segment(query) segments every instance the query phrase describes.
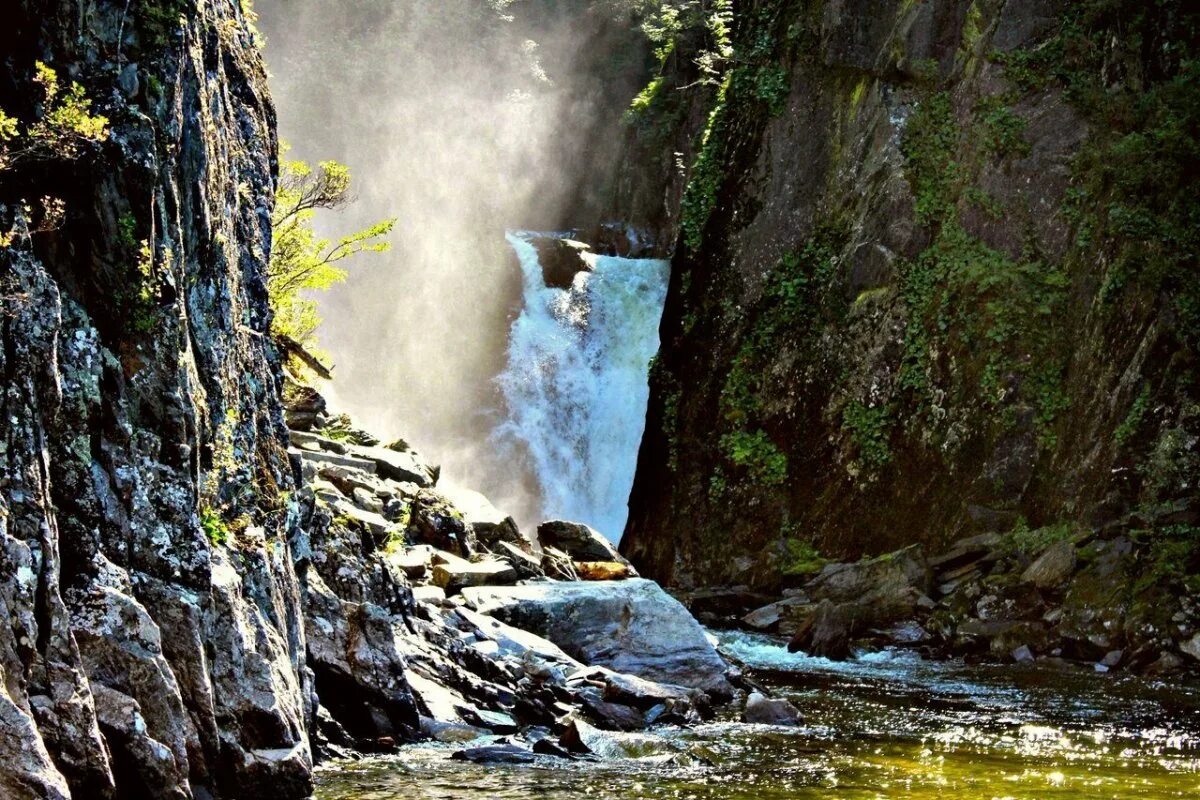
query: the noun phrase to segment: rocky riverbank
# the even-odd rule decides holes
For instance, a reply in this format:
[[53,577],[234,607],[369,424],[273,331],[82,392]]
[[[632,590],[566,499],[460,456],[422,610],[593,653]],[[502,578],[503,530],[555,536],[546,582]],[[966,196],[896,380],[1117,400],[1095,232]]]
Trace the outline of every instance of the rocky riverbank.
[[1191,541],[1168,542],[1146,533],[1192,517],[1188,507],[1180,507],[1155,520],[1134,515],[1104,529],[1018,528],[1007,534],[986,534],[960,541],[947,551],[929,554],[920,545],[852,563],[808,563],[804,572],[785,577],[786,587],[778,598],[742,586],[680,594],[681,598],[709,625],[737,627],[789,637],[791,649],[833,659],[846,659],[853,651],[892,647],[916,649],[929,658],[963,657],[970,661],[1017,662],[1048,661],[1073,662],[1098,671],[1123,670],[1159,675],[1200,672],[1200,586],[1195,583]]
[[289,411],[292,460],[300,474],[302,502],[310,513],[304,540],[294,543],[304,601],[308,662],[316,681],[319,756],[380,751],[423,737],[462,744],[498,733],[513,736],[506,744],[464,749],[463,758],[515,761],[533,752],[568,755],[589,749],[579,736],[582,726],[631,732],[658,723],[688,724],[708,717],[715,704],[733,697],[726,666],[696,621],[655,583],[637,578],[635,571],[597,531],[565,521],[544,522],[533,542],[479,493],[435,485],[439,471],[401,441],[383,445],[343,417],[329,418],[319,395],[308,389],[295,389]]

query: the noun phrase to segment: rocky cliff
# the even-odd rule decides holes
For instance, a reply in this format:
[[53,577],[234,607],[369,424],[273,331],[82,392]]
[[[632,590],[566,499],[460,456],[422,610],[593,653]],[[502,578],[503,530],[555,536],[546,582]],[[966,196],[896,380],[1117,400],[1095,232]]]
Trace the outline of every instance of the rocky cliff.
[[[469,586],[536,579],[547,585],[508,602],[501,586],[486,597],[494,606],[533,617],[556,591],[549,575],[628,577],[632,572],[614,551],[599,561],[550,548],[543,562],[513,523],[472,492],[455,501],[433,488],[439,474],[400,442],[387,447],[327,414],[318,394],[293,385],[285,421],[283,373],[270,340],[265,276],[276,171],[275,119],[250,13],[240,0],[162,3],[24,0],[8,5],[0,43],[0,375],[0,795],[6,798],[303,798],[310,793],[315,758],[388,748],[425,735],[459,742],[495,733],[523,733],[524,750],[566,754],[549,736],[592,722],[625,728],[698,719],[711,698],[705,692],[613,672],[608,662],[621,655],[621,669],[691,680],[699,651],[711,670],[703,689],[728,691],[721,660],[686,611],[647,580],[569,592],[605,649],[572,640],[571,629],[554,631],[558,645],[472,610],[458,592]],[[682,671],[663,648],[637,656],[641,640],[611,647],[632,612],[677,644]],[[601,537],[567,524],[551,531],[559,544]]]
[[[776,588],[819,566],[820,558],[882,553],[916,542],[938,547],[985,532],[1119,530],[1145,545],[1138,562],[1176,580],[1197,570],[1196,477],[1200,472],[1200,388],[1197,384],[1200,290],[1196,268],[1197,163],[1196,12],[1186,3],[927,0],[874,3],[760,0],[734,4],[729,12],[729,56],[703,127],[689,131],[698,149],[679,208],[678,241],[650,407],[623,550],[644,573],[683,587],[729,582]],[[681,119],[661,104],[647,111],[669,130]]]

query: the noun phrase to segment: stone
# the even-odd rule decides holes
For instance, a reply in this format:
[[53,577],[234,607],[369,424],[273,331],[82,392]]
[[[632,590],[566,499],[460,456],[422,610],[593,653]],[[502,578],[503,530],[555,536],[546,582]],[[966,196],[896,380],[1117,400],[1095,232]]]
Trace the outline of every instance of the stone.
[[575,274],[592,271],[594,255],[589,245],[583,242],[570,239],[545,236],[534,236],[529,241],[537,250],[545,284],[547,288],[568,289],[572,286]]
[[1035,659],[1033,652],[1027,645],[1022,645],[1011,652],[1011,659],[1018,663],[1026,663],[1033,662]]
[[1200,633],[1198,633],[1190,639],[1180,643],[1180,650],[1185,654],[1200,662]]
[[412,483],[423,488],[433,487],[437,479],[437,469],[424,463],[414,451],[399,451],[384,447],[369,447],[353,445],[347,448],[350,455],[357,461],[366,461],[372,465],[372,471],[390,480]]
[[496,560],[479,561],[457,564],[435,564],[432,571],[432,582],[445,590],[448,595],[457,593],[466,587],[514,583],[518,578],[517,573],[510,563]]
[[676,685],[666,684],[648,680],[631,675],[607,671],[604,677],[604,699],[608,701],[636,707],[644,711],[661,704],[675,704],[685,706],[690,706],[700,700],[698,690]]
[[531,553],[532,549],[528,541],[521,535],[515,522],[512,517],[500,511],[481,493],[453,485],[447,485],[440,488],[439,492],[460,512],[464,521],[472,527],[477,538],[486,545],[494,545],[501,542],[506,543]]
[[435,605],[439,605],[446,600],[447,596],[445,590],[440,587],[431,585],[413,587],[411,591],[415,601]]
[[537,541],[544,547],[552,547],[567,553],[575,562],[615,562],[627,565],[636,577],[636,572],[628,560],[621,556],[614,545],[598,531],[584,524],[559,520],[553,520],[541,523],[537,530]]
[[492,553],[509,562],[521,578],[536,578],[545,576],[541,559],[508,541],[501,540],[492,545]]
[[1021,575],[1021,580],[1030,583],[1042,590],[1060,588],[1074,572],[1076,563],[1076,549],[1074,543],[1069,540],[1064,540],[1049,546]]
[[776,629],[787,613],[795,609],[810,605],[807,595],[801,595],[797,597],[786,598],[754,610],[742,618],[742,623],[752,629],[766,632]]
[[319,465],[326,464],[344,467],[371,474],[375,472],[376,466],[373,461],[349,455],[341,455],[333,452],[305,450],[292,448],[287,452],[297,455],[304,460],[310,462],[315,462]]
[[479,764],[527,764],[534,763],[537,759],[533,751],[511,744],[497,744],[459,750],[452,753],[451,758],[460,761],[466,761]]
[[742,714],[742,719],[745,723],[781,726],[798,726],[804,724],[801,714],[790,701],[780,698],[769,698],[759,692],[755,691],[750,694]]
[[606,581],[623,580],[637,575],[628,565],[619,562],[599,561],[587,561],[585,562],[575,562],[574,567],[579,579],[587,581]]
[[856,603],[837,603],[825,598],[820,602],[788,643],[789,652],[804,652],[810,655],[837,660],[850,658],[852,639],[862,627],[862,610]]
[[1101,659],[1100,663],[1106,667],[1111,669],[1120,665],[1124,659],[1124,650],[1111,650]]
[[617,582],[551,582],[512,587],[484,587],[463,589],[464,598],[474,609],[546,638],[583,663],[594,664],[655,681],[701,689],[714,697],[727,698],[733,693],[726,676],[727,667],[695,619],[679,603],[654,582],[638,578]]

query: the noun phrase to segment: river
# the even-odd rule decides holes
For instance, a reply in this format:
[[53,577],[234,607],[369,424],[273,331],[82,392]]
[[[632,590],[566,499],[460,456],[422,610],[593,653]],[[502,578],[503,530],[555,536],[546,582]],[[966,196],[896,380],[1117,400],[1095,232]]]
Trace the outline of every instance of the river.
[[744,664],[750,677],[793,701],[805,716],[806,726],[790,729],[741,724],[732,712],[712,723],[689,729],[669,728],[653,731],[653,737],[626,735],[624,758],[571,762],[547,757],[533,766],[479,766],[449,759],[454,746],[414,745],[392,756],[328,765],[319,772],[318,800],[539,798],[550,800],[585,798],[689,800],[769,800],[897,798],[1151,799],[1200,797],[1200,686],[1051,665],[1005,666],[923,661],[911,652],[881,652],[838,663],[787,653],[780,641],[745,633],[717,632],[723,652]]

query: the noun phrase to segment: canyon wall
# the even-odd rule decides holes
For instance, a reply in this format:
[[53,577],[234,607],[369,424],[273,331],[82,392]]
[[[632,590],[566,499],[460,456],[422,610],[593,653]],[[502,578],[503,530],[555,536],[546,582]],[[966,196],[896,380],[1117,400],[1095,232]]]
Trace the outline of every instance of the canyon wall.
[[1200,335],[1200,288],[1196,267],[1196,12],[1183,3],[921,0],[809,2],[754,0],[732,4],[728,12],[730,56],[705,115],[678,113],[658,98],[644,112],[642,127],[690,137],[698,149],[678,210],[678,237],[650,405],[623,549],[645,573],[683,587],[727,582],[777,586],[822,556],[857,557],[920,542],[936,547],[973,534],[1049,526],[1120,527],[1166,541],[1195,541],[1200,410],[1196,350]]

